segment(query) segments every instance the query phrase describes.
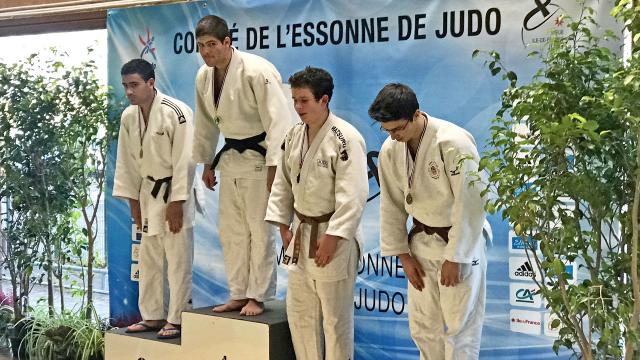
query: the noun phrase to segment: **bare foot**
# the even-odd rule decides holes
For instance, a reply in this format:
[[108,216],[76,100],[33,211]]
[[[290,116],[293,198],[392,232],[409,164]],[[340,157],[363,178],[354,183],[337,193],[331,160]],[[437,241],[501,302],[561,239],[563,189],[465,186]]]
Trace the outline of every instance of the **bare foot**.
[[248,299],[236,300],[231,299],[226,303],[221,305],[215,306],[212,310],[217,313],[235,311],[242,309],[247,303],[249,301]]
[[244,306],[240,312],[240,315],[253,316],[259,315],[263,313],[264,311],[264,304],[263,302],[259,302],[254,299],[249,299],[249,300],[245,306]]

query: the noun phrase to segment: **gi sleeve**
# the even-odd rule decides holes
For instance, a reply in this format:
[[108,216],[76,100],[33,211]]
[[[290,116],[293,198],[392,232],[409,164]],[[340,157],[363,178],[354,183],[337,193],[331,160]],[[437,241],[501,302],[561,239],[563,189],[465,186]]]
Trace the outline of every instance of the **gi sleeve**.
[[195,110],[195,128],[193,138],[192,156],[195,163],[211,164],[215,156],[215,152],[219,138],[219,128],[215,123],[212,115],[207,110],[206,101],[214,101],[211,99],[206,99],[204,96],[207,87],[212,79],[207,75],[211,73],[204,65],[199,71],[196,77]]
[[261,122],[266,133],[266,146],[267,152],[265,158],[266,166],[276,166],[280,160],[281,151],[280,147],[284,138],[285,134],[292,124],[291,119],[289,106],[282,89],[281,77],[274,69],[270,71],[266,69],[251,78],[251,85],[254,93]]
[[380,184],[380,250],[382,256],[394,256],[410,252],[408,241],[407,223],[408,215],[404,206],[404,196],[403,185],[397,172],[390,141],[388,139],[383,145],[379,155],[378,169]]
[[112,195],[119,198],[139,200],[139,196],[142,179],[134,156],[134,152],[130,150],[132,146],[129,125],[126,120],[127,118],[127,110],[122,114],[118,140],[116,165]]
[[190,173],[190,168],[192,160],[192,146],[194,133],[193,124],[193,114],[190,108],[184,106],[180,106],[185,119],[180,119],[175,111],[168,111],[167,113],[170,118],[170,123],[173,129],[170,133],[171,139],[171,158],[173,174],[172,176],[171,191],[169,201],[186,201],[189,197],[192,184]]
[[338,236],[344,239],[354,239],[356,234],[367,199],[368,193],[368,177],[366,161],[366,148],[364,140],[361,135],[354,130],[347,140],[346,148],[340,144],[338,155],[334,161],[335,177],[335,208],[334,213],[328,223],[326,234]]
[[444,141],[440,145],[441,154],[444,162],[446,174],[449,180],[454,200],[450,219],[452,226],[449,232],[449,240],[444,252],[444,259],[452,262],[465,263],[471,263],[478,247],[482,241],[482,231],[485,218],[484,207],[484,200],[481,196],[482,186],[479,182],[472,182],[474,175],[478,171],[479,157],[475,142],[470,134],[464,134],[453,139]]
[[286,136],[282,144],[284,148],[281,152],[281,159],[280,164],[277,168],[275,177],[269,198],[268,203],[265,220],[274,225],[284,224],[288,225],[292,222],[294,203],[294,198],[291,179],[291,169],[286,160],[291,152],[291,138],[294,128],[292,128]]

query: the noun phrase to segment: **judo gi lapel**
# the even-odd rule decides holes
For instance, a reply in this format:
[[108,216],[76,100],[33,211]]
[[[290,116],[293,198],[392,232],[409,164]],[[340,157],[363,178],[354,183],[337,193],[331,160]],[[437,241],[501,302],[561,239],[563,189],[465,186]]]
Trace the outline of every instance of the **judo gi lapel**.
[[214,72],[214,68],[208,66],[205,81],[205,86],[204,90],[203,97],[207,112],[209,112],[215,115],[216,110],[214,104],[213,88]]
[[228,114],[234,116],[227,111],[235,99],[236,86],[243,86],[237,82],[242,78],[240,73],[242,70],[240,55],[238,50],[232,47],[233,50],[231,59],[226,72],[220,91],[221,91],[217,107],[215,105],[214,88],[215,68],[211,68],[210,75],[210,79],[208,79],[208,87],[204,97],[209,99],[206,106],[210,106],[210,110],[213,115],[214,119],[218,119],[217,123],[219,127],[220,123],[226,120]]
[[[316,135],[312,142],[309,145],[308,150],[304,156],[303,165],[301,171],[301,178],[300,183],[304,184],[307,180],[311,167],[316,165],[314,159],[327,133],[333,124],[333,116],[330,112],[327,119]],[[303,135],[306,137],[306,134]]]
[[151,155],[151,134],[155,128],[161,120],[161,102],[164,96],[160,91],[156,90],[156,94],[153,100],[149,114],[148,119],[146,127],[142,118],[141,109],[139,109],[139,122],[141,127],[142,145],[142,154],[141,158]]

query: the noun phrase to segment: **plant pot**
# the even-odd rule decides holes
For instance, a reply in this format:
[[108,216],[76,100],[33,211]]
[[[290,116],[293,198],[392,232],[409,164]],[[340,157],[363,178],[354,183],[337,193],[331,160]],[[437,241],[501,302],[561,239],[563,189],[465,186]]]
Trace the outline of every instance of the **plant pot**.
[[32,321],[28,319],[24,319],[14,324],[9,324],[9,338],[13,357],[17,357],[21,359],[27,359],[25,346],[21,346],[24,339],[27,334],[32,323]]
[[10,343],[11,353],[14,358],[26,359],[26,352],[24,347],[20,348],[20,345],[23,339],[23,338],[14,337],[10,337]]

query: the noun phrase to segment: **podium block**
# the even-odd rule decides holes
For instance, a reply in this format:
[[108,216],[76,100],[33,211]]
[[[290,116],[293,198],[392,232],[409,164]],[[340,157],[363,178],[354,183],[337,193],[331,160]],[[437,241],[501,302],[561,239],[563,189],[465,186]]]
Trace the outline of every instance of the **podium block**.
[[107,332],[105,339],[105,360],[179,360],[186,359],[239,360],[287,360],[295,358],[288,325],[284,301],[272,301],[265,304],[265,312],[257,316],[241,316],[238,311],[225,313],[213,313],[209,307],[187,311],[182,313],[182,339],[158,340],[155,332],[128,334],[122,328]]
[[108,331],[105,335],[105,360],[172,360],[183,359],[181,343],[180,339],[160,340],[156,338],[156,332],[150,332],[130,334],[125,333],[125,328]]

